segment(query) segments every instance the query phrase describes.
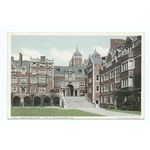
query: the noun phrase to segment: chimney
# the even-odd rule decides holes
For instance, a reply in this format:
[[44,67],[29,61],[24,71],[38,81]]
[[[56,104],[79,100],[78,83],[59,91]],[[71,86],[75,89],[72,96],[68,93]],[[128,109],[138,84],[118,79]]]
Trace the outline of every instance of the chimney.
[[13,58],[15,57],[11,56],[11,61],[15,59]]
[[41,56],[41,61],[45,61],[45,56]]
[[22,66],[22,55],[23,54],[19,53],[19,62],[18,66]]
[[125,43],[125,40],[121,39],[110,39],[110,44],[111,42],[110,46],[110,50],[113,51],[115,51],[118,47],[124,43]]

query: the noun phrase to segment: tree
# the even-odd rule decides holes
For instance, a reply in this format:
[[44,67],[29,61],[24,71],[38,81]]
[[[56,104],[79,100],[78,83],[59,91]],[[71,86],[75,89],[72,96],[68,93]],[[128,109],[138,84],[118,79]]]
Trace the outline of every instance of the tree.
[[31,100],[30,98],[30,106],[33,107],[34,103],[34,98],[35,94],[33,93],[31,93],[30,96]]
[[14,92],[11,92],[11,106],[13,106],[13,102]]
[[53,106],[53,102],[56,94],[56,92],[57,94],[56,89],[52,89],[51,91],[50,89],[50,97],[51,101],[50,106]]
[[42,95],[41,98],[41,103],[40,104],[42,108],[44,105],[44,100],[46,96],[47,95]]

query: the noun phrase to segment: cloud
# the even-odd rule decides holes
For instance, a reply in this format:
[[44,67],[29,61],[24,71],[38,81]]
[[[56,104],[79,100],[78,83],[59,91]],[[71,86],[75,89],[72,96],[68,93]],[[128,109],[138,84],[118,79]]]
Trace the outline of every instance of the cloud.
[[67,50],[58,50],[55,48],[54,48],[50,50],[50,56],[54,58],[55,62],[58,62],[56,64],[60,63],[58,64],[61,65],[63,63],[64,64],[68,63],[66,64],[69,64],[69,62],[73,55],[74,51],[73,49]]
[[109,49],[107,48],[103,48],[100,46],[96,46],[95,45],[94,50],[96,49],[97,52],[100,53],[101,56],[107,56]]

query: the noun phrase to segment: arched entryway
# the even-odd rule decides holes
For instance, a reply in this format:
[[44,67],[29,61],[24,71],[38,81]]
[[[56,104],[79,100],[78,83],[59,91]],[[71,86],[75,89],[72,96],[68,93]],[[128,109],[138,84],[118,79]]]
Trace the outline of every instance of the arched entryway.
[[40,106],[41,98],[37,96],[37,97],[34,98],[34,106]]
[[54,106],[59,106],[59,97],[55,97],[53,101]]
[[24,97],[24,107],[30,106],[30,98],[31,97],[28,96]]
[[44,100],[44,106],[50,106],[50,98],[49,97],[45,97]]
[[74,89],[72,85],[68,85],[67,88],[68,86],[68,92],[67,90],[68,96],[73,96],[73,93]]
[[13,98],[13,106],[20,106],[20,97],[16,96]]

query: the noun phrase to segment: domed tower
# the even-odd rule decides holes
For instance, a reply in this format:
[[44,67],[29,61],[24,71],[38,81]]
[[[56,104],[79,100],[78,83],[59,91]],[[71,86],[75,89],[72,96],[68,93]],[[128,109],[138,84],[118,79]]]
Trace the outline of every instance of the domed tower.
[[72,58],[72,66],[75,67],[83,67],[82,59],[82,55],[79,51],[77,46],[76,49],[76,50]]

